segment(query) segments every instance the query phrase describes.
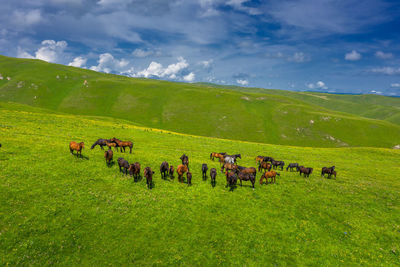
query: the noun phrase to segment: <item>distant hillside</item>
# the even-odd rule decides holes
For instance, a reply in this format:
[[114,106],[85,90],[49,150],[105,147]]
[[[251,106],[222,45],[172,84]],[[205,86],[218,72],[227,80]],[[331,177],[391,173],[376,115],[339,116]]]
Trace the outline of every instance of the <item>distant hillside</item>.
[[233,87],[227,87],[204,84],[189,84],[146,79],[131,78],[49,63],[37,60],[12,58],[0,56],[0,73],[3,78],[0,82],[0,100],[20,103],[64,113],[98,116],[107,116],[128,120],[140,125],[198,135],[285,145],[330,147],[349,146],[362,146],[391,147],[400,143],[400,99],[373,95],[338,95]]

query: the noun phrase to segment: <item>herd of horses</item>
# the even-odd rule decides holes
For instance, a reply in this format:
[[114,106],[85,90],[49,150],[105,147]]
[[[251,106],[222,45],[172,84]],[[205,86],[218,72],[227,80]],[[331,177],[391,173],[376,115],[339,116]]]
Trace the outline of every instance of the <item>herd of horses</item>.
[[[250,181],[253,189],[256,181],[257,169],[254,167],[244,167],[237,164],[237,158],[241,159],[241,154],[228,155],[227,153],[220,153],[212,152],[209,159],[213,160],[218,159],[221,165],[221,172],[226,176],[226,187],[234,188],[239,180],[242,187],[242,181]],[[281,175],[275,171],[279,168],[283,171],[285,165],[284,161],[275,161],[272,157],[258,156],[255,159],[258,164],[258,172],[262,172],[259,182],[261,186],[264,182],[267,184],[276,182],[276,177]],[[112,148],[114,147],[116,151],[125,152],[126,147],[130,147],[130,153],[132,153],[133,143],[130,141],[122,141],[115,138],[109,139],[98,139],[91,147],[93,150],[98,144],[104,151],[104,146],[108,147],[104,154],[105,161],[108,166],[112,165],[113,157],[113,153]],[[137,162],[131,164],[121,156],[117,161],[120,170],[123,174],[132,176],[136,182],[141,178],[141,164]],[[185,174],[186,174],[186,182],[188,186],[192,185],[192,174],[189,168],[189,158],[185,153],[180,157],[181,163],[176,168],[176,172],[178,176],[178,181],[183,183]],[[308,177],[313,173],[313,168],[301,166],[297,163],[289,163],[286,168],[286,171],[298,171],[300,176]],[[160,164],[161,179],[174,178],[175,167],[165,161]],[[143,172],[143,175],[146,179],[147,188],[151,189],[153,185],[153,174],[155,173],[150,167],[146,167]],[[82,150],[84,147],[84,142],[79,143],[72,141],[69,146],[70,152],[77,151],[76,155],[82,157]],[[329,175],[326,178],[336,177],[335,166],[330,167],[322,167],[321,176]],[[217,169],[211,168],[209,172],[213,188],[216,183]],[[203,180],[207,179],[208,166],[203,162],[201,171]]]

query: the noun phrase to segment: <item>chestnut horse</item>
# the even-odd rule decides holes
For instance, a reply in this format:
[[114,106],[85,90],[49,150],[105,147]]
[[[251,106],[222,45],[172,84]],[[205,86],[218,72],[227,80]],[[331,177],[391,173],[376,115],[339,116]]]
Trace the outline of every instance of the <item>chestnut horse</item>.
[[137,181],[140,176],[140,172],[141,166],[139,162],[135,162],[134,164],[130,164],[129,168],[128,169],[130,176],[134,176],[134,180]]
[[133,143],[130,141],[122,141],[118,139],[116,139],[115,137],[111,139],[111,142],[115,142],[118,146],[119,148],[120,146],[120,150],[122,153],[122,148],[125,153],[125,147],[129,147],[130,149],[130,153],[132,153]]
[[221,170],[222,174],[224,172],[224,168],[226,171],[231,170],[235,170],[237,169],[237,165],[229,163],[226,163],[222,165]]
[[268,178],[272,179],[271,180],[271,183],[275,183],[276,181],[276,177],[277,175],[280,176],[280,174],[274,171],[267,171],[269,172],[264,172],[264,175],[263,173],[260,179],[260,185],[264,184],[263,183],[264,178],[266,180],[266,184],[268,184]]
[[151,189],[152,189],[152,177],[154,173],[154,171],[152,171],[150,167],[146,167],[144,170],[144,176],[146,179],[146,183],[148,188]]
[[113,151],[110,149],[106,151],[104,155],[106,162],[107,165],[111,165],[110,164],[113,159]]
[[222,153],[212,152],[210,155],[210,160],[211,158],[214,162],[214,158],[218,158],[221,162],[223,159],[223,158],[226,154],[227,153]]
[[267,170],[270,171],[272,166],[270,163],[263,161],[261,162],[260,163],[258,169],[258,170],[260,173],[263,168],[266,172]]
[[184,173],[188,172],[188,168],[187,165],[186,165],[180,164],[182,165],[178,165],[177,169],[178,177],[179,182],[183,182],[183,177]]
[[82,150],[84,147],[84,142],[77,143],[73,141],[69,144],[70,153],[73,154],[73,151],[76,150],[77,152],[76,156],[77,155],[80,154],[81,158],[82,156]]

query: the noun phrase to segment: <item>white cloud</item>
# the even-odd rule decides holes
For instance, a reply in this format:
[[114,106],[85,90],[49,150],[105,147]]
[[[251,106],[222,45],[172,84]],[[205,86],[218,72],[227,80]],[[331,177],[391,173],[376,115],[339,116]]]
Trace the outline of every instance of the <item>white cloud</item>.
[[391,87],[400,87],[400,83],[393,83],[392,82]]
[[240,11],[246,12],[247,13],[251,15],[258,15],[262,14],[262,11],[258,9],[253,7],[249,7],[244,5],[243,4],[250,1],[251,0],[230,0],[226,2],[226,5],[228,5]]
[[360,60],[362,58],[361,54],[356,51],[357,50],[353,50],[350,52],[345,54],[345,60],[354,61]]
[[319,81],[315,83],[310,83],[306,84],[309,89],[324,89],[324,90],[328,89],[328,88],[324,82],[323,81]]
[[187,82],[193,82],[195,78],[195,74],[192,72],[189,73],[189,74],[183,77],[183,80]]
[[382,94],[382,92],[381,91],[371,90],[370,92],[374,94]]
[[391,75],[399,75],[400,73],[400,68],[388,67],[381,67],[377,68],[373,68],[371,71],[371,72],[380,74]]
[[65,41],[64,41],[45,40],[41,42],[41,47],[35,52],[35,56],[33,56],[27,52],[22,50],[21,48],[18,48],[17,56],[23,58],[33,58],[43,60],[45,61],[54,63],[59,61],[63,56],[64,51],[67,46],[67,42]]
[[[299,63],[305,62],[310,60],[308,56],[302,52],[295,52],[293,55],[293,56],[288,57],[288,61],[291,61]],[[281,53],[279,54],[278,52],[277,56],[280,56],[281,54]]]
[[[150,65],[145,69],[136,73],[137,78],[138,77],[147,77],[145,78],[154,77],[174,79],[182,79],[186,81],[189,81],[188,79],[194,79],[195,77],[194,73],[190,73],[182,78],[182,72],[187,69],[189,65],[186,60],[182,57],[179,57],[177,63],[172,64],[168,65],[165,69],[160,63],[154,61],[150,63]],[[186,80],[185,79],[186,76]]]
[[389,59],[393,58],[393,54],[391,53],[386,53],[381,51],[377,51],[375,54],[376,57],[382,59]]
[[248,80],[242,79],[237,79],[236,82],[241,85],[243,86],[247,86],[249,84]]
[[75,58],[74,57],[73,61],[68,64],[68,66],[78,67],[80,68],[84,66],[86,64],[87,60],[87,59],[80,56]]
[[113,71],[120,71],[118,72],[124,71],[124,69],[129,63],[126,59],[122,59],[120,60],[116,59],[109,53],[104,53],[99,56],[98,64],[99,65],[90,67],[91,70],[105,72],[105,73],[109,73]]
[[210,67],[213,62],[213,59],[208,60],[200,61],[199,64],[203,66],[205,68],[206,68]]

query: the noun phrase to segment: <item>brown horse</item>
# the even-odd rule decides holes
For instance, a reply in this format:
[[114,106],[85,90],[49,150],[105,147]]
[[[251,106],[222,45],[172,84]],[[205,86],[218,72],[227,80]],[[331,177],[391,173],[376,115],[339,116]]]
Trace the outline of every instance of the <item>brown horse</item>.
[[222,174],[224,172],[224,168],[226,171],[231,170],[235,170],[237,169],[237,165],[229,163],[226,163],[222,165],[221,170]]
[[250,181],[252,184],[253,189],[254,189],[255,179],[255,175],[252,173],[245,172],[240,171],[236,174],[238,174],[238,177],[240,181],[240,186],[242,186],[242,180],[246,181]]
[[160,165],[160,169],[161,177],[162,179],[166,179],[167,177],[167,176],[169,169],[169,164],[165,161]]
[[248,167],[237,166],[237,169],[241,172],[249,174],[253,174],[254,176],[255,178],[257,173],[257,172],[255,168],[254,167],[250,167],[246,168]]
[[70,153],[73,154],[73,151],[76,150],[77,152],[76,156],[77,155],[80,154],[81,158],[82,156],[82,150],[84,147],[84,142],[77,143],[73,141],[69,144]]
[[280,174],[274,171],[270,171],[266,172],[263,172],[265,173],[261,176],[260,181],[260,185],[264,184],[263,183],[264,178],[266,180],[266,184],[268,184],[268,178],[272,179],[271,180],[271,183],[275,183],[276,181],[276,177],[277,175],[280,176]]
[[130,141],[122,141],[118,139],[116,139],[115,137],[111,139],[111,141],[116,143],[118,146],[119,148],[120,146],[120,150],[122,153],[122,148],[125,153],[125,148],[128,147],[130,148],[130,153],[132,153],[133,143]]
[[151,189],[152,187],[152,177],[154,173],[154,171],[152,171],[150,167],[146,167],[144,170],[144,176],[146,179],[146,183],[148,188]]
[[130,176],[134,176],[135,181],[137,181],[137,180],[140,176],[140,171],[141,167],[140,163],[136,162],[134,164],[130,164],[129,168],[128,169]]
[[106,162],[107,165],[111,165],[110,164],[113,159],[113,152],[110,147],[109,150],[107,150],[104,154],[104,155]]
[[214,162],[214,158],[218,158],[220,161],[220,163],[223,159],[224,155],[226,155],[226,153],[222,153],[212,152],[210,155],[210,160],[211,158]]
[[230,186],[230,191],[234,191],[233,190],[236,185],[238,177],[236,173],[236,171],[231,171],[229,172],[227,171],[225,172],[227,184],[226,187]]
[[261,170],[270,171],[272,166],[270,163],[263,161],[261,162],[260,163],[258,167],[258,171],[261,172]]
[[258,155],[255,159],[258,164],[259,164],[264,161],[264,156],[259,155],[259,157]]
[[169,175],[172,179],[174,176],[174,166],[171,165],[169,169]]
[[117,152],[118,150],[118,146],[117,148],[118,145],[116,143],[112,142],[106,142],[106,146],[110,149],[113,147],[116,148]]
[[188,172],[188,167],[186,165],[180,164],[182,165],[178,165],[177,169],[178,177],[179,182],[183,182],[183,177],[184,173]]

